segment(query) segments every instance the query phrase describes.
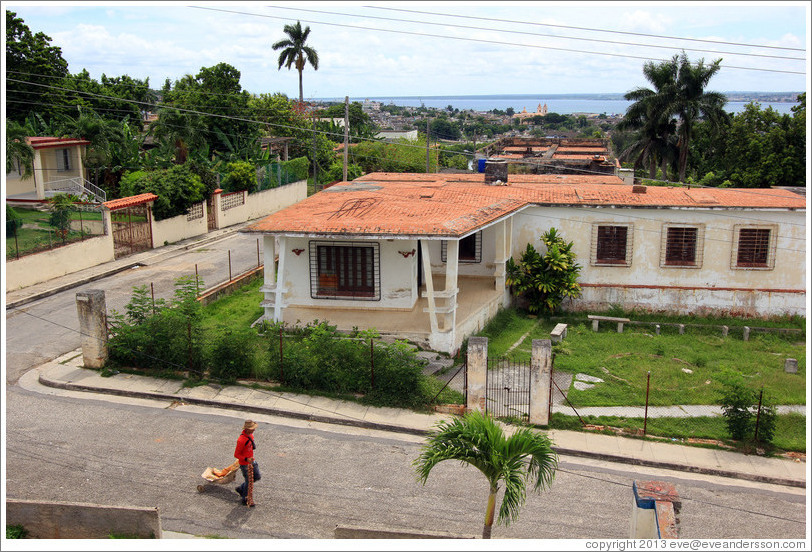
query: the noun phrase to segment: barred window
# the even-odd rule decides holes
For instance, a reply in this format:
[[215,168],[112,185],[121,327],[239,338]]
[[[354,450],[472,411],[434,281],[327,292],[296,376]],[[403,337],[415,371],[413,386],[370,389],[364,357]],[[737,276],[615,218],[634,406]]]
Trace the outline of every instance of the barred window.
[[697,243],[698,231],[697,227],[669,227],[667,230],[665,253],[665,265],[686,265],[691,266],[696,264]]
[[332,244],[324,242],[312,242],[311,247],[311,295],[315,298],[379,300],[379,284],[380,274],[377,244]]
[[599,264],[627,264],[627,251],[628,227],[624,226],[599,226],[597,230],[596,261]]
[[739,235],[736,266],[741,267],[768,267],[770,259],[771,230],[764,228],[740,228]]

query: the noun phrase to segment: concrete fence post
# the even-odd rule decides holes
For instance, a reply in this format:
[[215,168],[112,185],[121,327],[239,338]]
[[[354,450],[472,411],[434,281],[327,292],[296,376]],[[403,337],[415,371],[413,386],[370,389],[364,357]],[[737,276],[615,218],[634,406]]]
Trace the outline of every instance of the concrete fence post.
[[722,335],[723,337],[727,337],[729,332],[729,327],[726,325],[722,325]]
[[797,359],[792,358],[785,359],[784,369],[785,373],[790,373],[794,374],[798,372],[798,366]]
[[76,293],[76,301],[82,347],[83,365],[88,368],[102,368],[108,358],[108,333],[106,311],[105,294],[104,290],[88,290]]
[[482,412],[486,412],[487,378],[487,367],[488,339],[485,337],[472,337],[468,339],[467,360],[467,402],[466,406],[468,410],[476,410]]
[[745,341],[749,341],[750,333],[750,327],[746,326],[744,326],[743,331],[743,340]]
[[532,340],[530,380],[530,402],[529,423],[539,425],[549,425],[549,409],[552,363],[552,351],[551,340]]

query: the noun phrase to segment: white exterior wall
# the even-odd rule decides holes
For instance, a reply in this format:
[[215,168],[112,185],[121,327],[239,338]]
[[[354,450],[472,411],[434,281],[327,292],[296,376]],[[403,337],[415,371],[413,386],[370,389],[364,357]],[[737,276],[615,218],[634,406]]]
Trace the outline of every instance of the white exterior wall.
[[[583,286],[583,297],[572,304],[573,309],[606,308],[615,303],[628,307],[686,312],[725,312],[742,315],[805,314],[805,263],[806,237],[805,212],[739,210],[657,209],[637,209],[582,207],[531,207],[514,216],[513,255],[517,260],[528,243],[541,250],[540,234],[554,226],[567,241],[573,241],[578,263],[582,265],[579,281]],[[735,265],[734,236],[737,225],[773,225],[776,234],[774,267],[770,269],[742,269],[730,268]],[[701,268],[661,267],[661,254],[664,225],[673,223],[696,225],[704,229]],[[591,264],[593,223],[633,224],[631,266],[595,266]]]
[[245,204],[218,212],[219,228],[223,228],[266,216],[284,208],[299,202],[307,197],[307,180],[302,180],[283,186],[251,194],[246,194]]
[[16,259],[7,260],[5,265],[6,271],[6,286],[7,292],[39,283],[68,274],[114,260],[114,247],[112,235],[107,235],[90,238],[80,242],[53,249],[42,253],[29,255]]
[[203,202],[203,216],[197,219],[189,220],[186,214],[158,221],[152,220],[152,247],[159,247],[193,237],[206,234],[208,232],[206,212],[206,201]]
[[[277,275],[278,281],[284,282],[285,293],[283,302],[287,306],[300,306],[304,307],[321,306],[326,308],[389,309],[412,309],[417,299],[417,240],[352,240],[357,244],[375,243],[379,244],[380,290],[380,300],[318,299],[311,298],[310,255],[310,247],[315,246],[315,242],[342,241],[332,240],[287,237],[286,244],[284,275]],[[404,257],[399,251],[409,252],[415,250],[414,254]],[[297,255],[294,250],[303,250]]]

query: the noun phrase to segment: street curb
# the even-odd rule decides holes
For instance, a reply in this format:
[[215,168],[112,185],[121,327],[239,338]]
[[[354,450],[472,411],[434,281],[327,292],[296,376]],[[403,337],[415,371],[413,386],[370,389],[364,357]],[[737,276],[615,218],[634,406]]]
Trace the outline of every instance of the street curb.
[[52,380],[40,373],[38,382],[48,387],[74,391],[89,392],[136,398],[180,401],[189,404],[278,416],[316,422],[327,423],[357,427],[365,429],[373,429],[422,436],[427,435],[429,431],[406,427],[354,419],[347,419],[311,414],[306,414],[269,407],[242,405],[207,399],[188,397],[182,397],[171,394],[94,387],[71,383]]
[[13,309],[35,301],[44,298],[54,295],[63,291],[77,287],[93,281],[108,277],[132,268],[136,266],[144,266],[146,263],[135,262],[124,266],[106,271],[102,273],[91,276],[78,280],[41,292],[32,295],[6,304],[6,310]]
[[[345,419],[326,416],[298,413],[275,408],[233,404],[209,399],[185,397],[169,394],[93,387],[77,384],[52,380],[40,373],[38,380],[44,386],[66,390],[149,399],[174,400],[189,404],[205,406],[278,416],[316,422],[348,426],[422,436],[428,435],[430,431],[354,419]],[[659,462],[609,454],[584,451],[553,446],[553,450],[560,455],[580,457],[619,463],[737,479],[806,489],[805,481],[801,481],[777,477],[763,476],[710,468],[706,468],[666,462]]]

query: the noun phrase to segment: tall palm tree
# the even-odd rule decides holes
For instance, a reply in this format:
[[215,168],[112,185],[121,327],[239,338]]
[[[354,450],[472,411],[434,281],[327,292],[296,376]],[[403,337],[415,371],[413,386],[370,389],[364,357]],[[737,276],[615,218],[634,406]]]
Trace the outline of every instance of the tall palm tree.
[[665,167],[671,155],[670,139],[675,133],[678,139],[676,146],[677,153],[678,179],[684,181],[689,149],[694,127],[701,117],[717,126],[727,115],[723,109],[727,97],[720,93],[704,91],[710,80],[719,71],[721,58],[706,66],[702,58],[694,66],[684,52],[663,63],[647,62],[642,70],[646,79],[654,85],[654,89],[638,88],[626,94],[625,99],[635,101],[628,109],[620,128],[635,128],[641,131],[641,143],[634,147],[642,157],[637,160],[648,159],[650,171],[654,171],[651,164],[658,161]]
[[474,466],[484,474],[489,484],[489,493],[482,538],[490,538],[494,517],[496,498],[500,481],[504,482],[505,490],[497,521],[506,525],[518,518],[519,512],[526,499],[526,482],[533,479],[533,490],[539,491],[552,485],[558,463],[557,454],[552,450],[549,438],[528,428],[521,428],[507,438],[501,428],[489,417],[475,411],[450,422],[440,422],[428,438],[419,457],[413,462],[421,482],[425,485],[430,472],[440,461],[455,460]]
[[305,44],[310,32],[309,25],[303,30],[299,21],[294,25],[285,25],[283,30],[288,36],[288,38],[277,42],[272,45],[273,50],[283,49],[278,58],[278,68],[281,69],[283,65],[290,69],[291,65],[295,65],[299,75],[299,98],[300,106],[303,102],[303,97],[302,74],[304,67],[308,63],[316,70],[318,70],[319,59],[317,51],[311,47]]
[[676,93],[671,100],[669,111],[675,114],[679,119],[678,134],[679,139],[677,145],[679,153],[678,165],[679,169],[679,180],[683,182],[685,175],[689,149],[694,127],[701,117],[707,120],[715,127],[728,116],[723,108],[727,100],[725,95],[717,92],[710,92],[705,90],[710,80],[720,69],[721,58],[716,60],[709,65],[704,65],[704,59],[700,59],[696,65],[691,64],[684,51],[679,60],[679,68],[676,82],[677,86]]

